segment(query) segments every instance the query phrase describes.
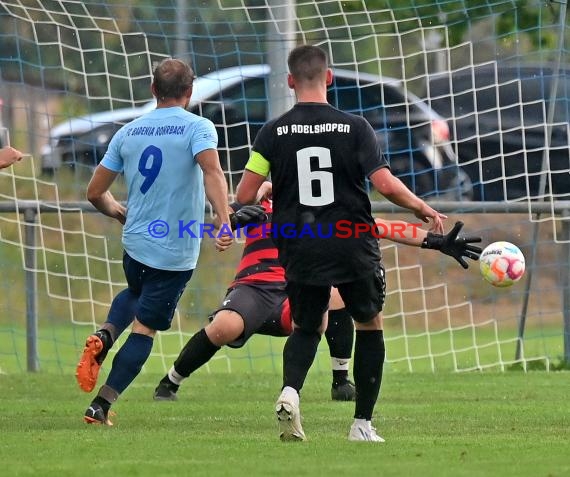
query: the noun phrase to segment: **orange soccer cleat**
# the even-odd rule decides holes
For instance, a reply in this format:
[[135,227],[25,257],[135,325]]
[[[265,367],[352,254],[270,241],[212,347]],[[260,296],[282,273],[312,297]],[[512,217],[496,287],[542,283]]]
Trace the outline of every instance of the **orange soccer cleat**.
[[78,363],[75,375],[79,385],[84,392],[91,392],[94,388],[96,384],[101,365],[107,353],[109,347],[106,344],[108,333],[103,331],[98,331],[87,338],[83,353]]

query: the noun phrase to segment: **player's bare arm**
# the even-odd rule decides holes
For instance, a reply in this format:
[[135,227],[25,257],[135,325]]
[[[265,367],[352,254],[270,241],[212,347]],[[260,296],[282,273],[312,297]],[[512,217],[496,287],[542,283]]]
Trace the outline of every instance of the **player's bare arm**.
[[123,225],[126,220],[126,207],[116,200],[109,190],[114,181],[119,173],[110,170],[101,165],[98,165],[89,183],[87,190],[87,198],[101,213],[117,220]]
[[22,159],[23,155],[20,151],[10,146],[5,147],[0,149],[0,169],[5,168],[10,166],[16,162]]
[[463,226],[463,222],[457,222],[453,228],[448,234],[444,235],[425,230],[417,226],[419,224],[411,224],[404,221],[375,218],[375,222],[379,230],[389,230],[393,233],[386,234],[384,238],[394,242],[406,245],[438,250],[442,253],[453,257],[463,268],[468,269],[468,264],[464,258],[475,260],[479,259],[482,249],[478,246],[471,244],[481,242],[482,238],[478,236],[458,236]]
[[375,218],[374,221],[379,231],[391,231],[382,237],[396,243],[399,243],[404,245],[420,247],[427,234],[427,230],[421,228],[419,223],[414,224],[399,220],[390,220],[379,218]]
[[256,202],[259,191],[262,185],[266,180],[266,176],[261,175],[250,170],[246,169],[243,174],[241,179],[237,187],[236,199],[239,204],[252,204]]
[[441,234],[444,230],[443,221],[447,216],[436,211],[421,199],[414,194],[396,177],[391,172],[388,168],[381,168],[372,173],[369,178],[376,190],[389,200],[395,204],[413,211],[416,217],[426,223],[430,223],[430,231]]
[[258,190],[256,199],[256,203],[260,203],[264,200],[271,200],[272,198],[272,182],[265,180],[262,184]]
[[[227,198],[227,185],[224,174],[221,168],[217,150],[213,149],[207,149],[196,155],[196,160],[200,166],[204,174],[204,185],[206,195],[213,208],[216,215],[216,227],[219,228],[226,224],[228,231],[230,229],[229,206]],[[231,234],[217,236],[216,241],[216,248],[220,251],[226,250],[232,243],[233,241]]]

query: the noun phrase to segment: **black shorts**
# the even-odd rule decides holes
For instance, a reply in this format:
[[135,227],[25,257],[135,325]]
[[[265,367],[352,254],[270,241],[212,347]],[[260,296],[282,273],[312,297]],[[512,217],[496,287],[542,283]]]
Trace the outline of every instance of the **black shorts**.
[[[337,284],[336,286],[347,310],[355,321],[365,323],[376,317],[378,313],[382,311],[386,293],[385,274],[384,267],[379,263],[375,272],[365,277],[352,282]],[[295,324],[308,331],[314,331],[321,325],[323,313],[328,309],[331,287],[327,285],[312,285],[289,281],[286,288],[290,303],[292,316]]]
[[253,334],[259,334],[282,337],[291,334],[291,323],[289,305],[286,292],[283,288],[270,285],[256,284],[238,284],[228,290],[221,307],[212,314],[211,319],[220,310],[232,310],[239,314],[244,322],[244,332],[238,339],[227,345],[233,348],[241,348]]

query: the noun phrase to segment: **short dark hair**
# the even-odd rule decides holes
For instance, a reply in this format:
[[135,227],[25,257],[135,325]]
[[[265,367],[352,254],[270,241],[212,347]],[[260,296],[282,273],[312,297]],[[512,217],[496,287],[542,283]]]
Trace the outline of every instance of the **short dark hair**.
[[162,100],[167,98],[172,99],[182,98],[188,89],[192,87],[195,76],[194,72],[188,63],[178,59],[168,58],[161,61],[155,68],[153,74],[153,83],[155,87],[156,94],[158,99]]
[[311,81],[323,75],[328,70],[328,60],[326,52],[319,47],[310,45],[302,45],[293,49],[288,56],[288,65],[290,74],[297,80],[306,80]]

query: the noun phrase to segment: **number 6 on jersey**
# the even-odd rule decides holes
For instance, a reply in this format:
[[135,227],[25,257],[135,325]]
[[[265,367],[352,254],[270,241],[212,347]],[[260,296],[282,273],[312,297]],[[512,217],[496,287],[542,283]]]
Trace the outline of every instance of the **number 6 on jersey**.
[[[317,158],[319,168],[328,168],[332,167],[331,153],[329,149],[321,147],[309,147],[297,151],[297,162],[299,193],[299,200],[301,204],[309,206],[323,206],[334,202],[334,193],[333,176],[332,172],[321,170],[311,170],[311,158]],[[319,181],[320,195],[313,195],[312,181]]]

